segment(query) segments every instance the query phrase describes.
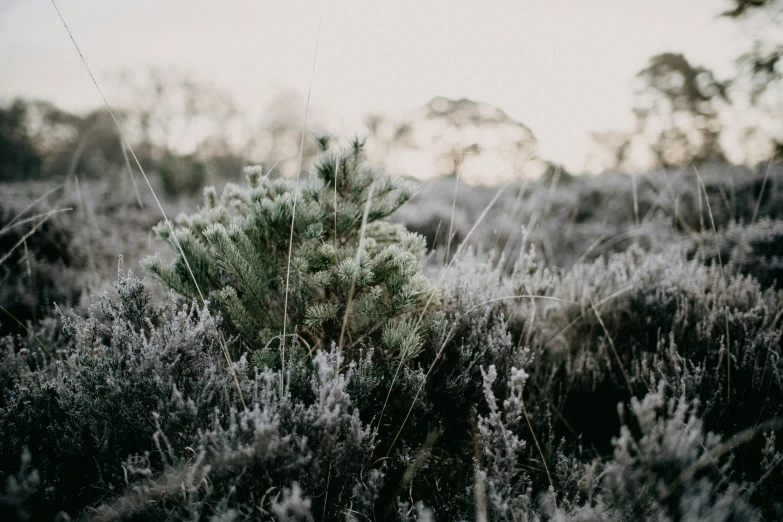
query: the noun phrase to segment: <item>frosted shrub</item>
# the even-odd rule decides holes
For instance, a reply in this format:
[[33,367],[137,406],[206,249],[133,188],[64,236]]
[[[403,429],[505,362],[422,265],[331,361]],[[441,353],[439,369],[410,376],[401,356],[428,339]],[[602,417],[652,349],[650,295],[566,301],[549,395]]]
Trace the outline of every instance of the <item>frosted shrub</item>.
[[[782,390],[780,358],[769,355],[780,350],[781,326],[776,318],[783,295],[772,289],[764,291],[757,281],[721,270],[717,264],[706,266],[697,260],[687,260],[683,252],[676,247],[655,255],[632,248],[626,252],[592,264],[577,265],[564,278],[555,295],[576,303],[563,308],[564,315],[553,324],[551,347],[568,347],[566,354],[554,349],[548,353],[566,364],[565,368],[574,384],[595,388],[604,386],[611,375],[611,386],[629,393],[638,393],[650,388],[662,377],[684,372],[700,374],[698,387],[707,386],[710,392],[691,390],[704,396],[704,407],[716,417],[751,423],[753,414],[742,409],[749,407],[755,412],[771,407],[777,412],[781,404],[776,397],[764,407],[768,395],[761,390]],[[731,434],[738,427],[719,423],[712,427]],[[728,349],[732,360],[726,361]],[[730,403],[728,394],[735,393]],[[724,410],[732,403],[732,411]]]
[[254,520],[261,514],[274,514],[279,520],[311,520],[315,514],[332,519],[350,505],[355,517],[370,516],[383,476],[381,472],[367,468],[374,446],[371,430],[361,422],[346,389],[354,370],[341,371],[342,357],[334,351],[316,354],[311,380],[315,401],[308,405],[288,392],[281,398],[278,394],[278,375],[268,369],[247,383],[245,387],[251,406],[244,410],[231,409],[226,416],[215,413],[209,425],[203,427],[189,444],[175,447],[160,427],[155,436],[158,456],[164,464],[162,472],[156,474],[151,456],[130,459],[124,467],[132,472],[133,480],[127,493],[99,508],[96,520],[140,518],[144,520],[203,517],[217,514],[214,505],[229,507],[231,520]]
[[[246,187],[228,186],[221,196],[208,189],[203,209],[177,219],[173,236],[162,226],[157,232],[175,248],[172,262],[152,257],[146,266],[173,291],[170,301],[151,299],[142,281],[120,272],[114,298],[99,296],[88,314],[61,314],[59,328],[51,320],[0,342],[0,519],[233,521],[256,520],[504,520],[545,522],[773,520],[783,516],[783,451],[779,419],[783,411],[783,291],[773,283],[778,249],[777,192],[758,198],[760,221],[743,226],[761,178],[742,179],[735,171],[703,173],[710,204],[721,204],[722,177],[736,184],[735,203],[716,212],[721,268],[712,236],[694,232],[700,217],[692,181],[673,173],[654,173],[637,180],[640,226],[632,233],[585,251],[600,235],[627,232],[635,219],[632,180],[621,175],[547,183],[505,195],[496,202],[506,222],[494,237],[491,219],[477,229],[476,243],[494,248],[452,246],[453,263],[426,267],[438,285],[420,275],[423,240],[386,219],[412,192],[405,184],[364,163],[361,142],[333,151],[324,136],[312,176],[297,189],[291,180],[273,180],[250,168]],[[287,273],[291,215],[297,202],[290,277]],[[277,363],[283,329],[288,337],[285,369]],[[434,205],[437,213],[450,213],[450,201]],[[772,171],[768,187],[778,187],[778,171]],[[180,246],[199,285],[194,284]],[[473,221],[457,217],[458,228]]]
[[[623,425],[614,408],[619,402],[629,406],[634,397],[641,398],[662,381],[671,393],[699,403],[700,420],[706,429],[726,438],[781,414],[783,403],[783,366],[780,359],[783,334],[780,316],[783,292],[764,288],[754,279],[721,269],[717,262],[706,266],[698,259],[688,259],[682,248],[674,247],[654,255],[637,248],[592,263],[580,264],[564,275],[553,294],[564,301],[537,325],[544,337],[535,343],[543,347],[528,370],[551,406],[567,419],[568,425],[555,422],[557,436],[572,438],[577,432],[602,452],[610,449],[610,440]],[[741,479],[753,483],[764,478],[755,494],[768,499],[780,494],[783,483],[779,474],[765,475],[758,465],[764,445],[758,436],[735,449],[735,456],[745,464],[731,463],[731,470]]]
[[615,511],[618,519],[630,521],[641,520],[671,521],[678,520],[720,522],[762,520],[761,514],[749,505],[747,487],[729,481],[731,467],[720,437],[704,431],[703,423],[697,415],[697,403],[689,403],[684,399],[667,398],[663,381],[658,389],[647,394],[642,400],[632,399],[631,410],[639,435],[635,435],[630,427],[624,425],[619,436],[614,442],[614,457],[605,467],[600,501],[608,511]]
[[530,478],[522,471],[519,462],[527,443],[516,434],[522,431],[524,420],[522,396],[527,375],[523,370],[512,368],[508,384],[509,394],[502,404],[502,408],[498,403],[492,388],[497,376],[495,366],[490,366],[486,372],[482,370],[484,377],[484,391],[489,410],[487,416],[480,416],[478,420],[478,438],[486,471],[482,473],[482,477],[486,482],[488,502],[494,519],[505,520],[515,520],[529,517],[532,510],[530,494]]
[[220,368],[217,324],[205,308],[171,306],[160,327],[153,326],[140,280],[122,274],[118,282],[119,299],[115,301],[105,297],[96,303],[89,318],[63,318],[64,342],[56,349],[63,355],[33,372],[23,367],[15,387],[4,390],[6,405],[0,419],[0,444],[4,471],[13,469],[11,465],[25,447],[29,449],[33,464],[40,471],[41,487],[31,502],[37,519],[62,509],[74,515],[87,503],[95,501],[102,490],[114,489],[124,482],[121,463],[128,455],[148,448],[156,428],[151,421],[151,413],[161,412],[159,424],[183,441],[197,428],[199,419],[204,419],[234,393],[225,370]]
[[[323,152],[317,157],[311,178],[299,188],[291,179],[270,179],[254,166],[247,170],[247,188],[229,185],[219,199],[213,188],[206,191],[204,207],[197,213],[177,217],[173,237],[166,223],[156,227],[156,233],[173,247],[178,256],[170,263],[157,256],[145,260],[145,267],[169,287],[190,298],[209,297],[216,299],[243,337],[255,350],[279,345],[281,333],[294,334],[311,348],[328,348],[330,343],[345,339],[350,346],[369,337],[382,338],[389,352],[405,358],[416,354],[422,339],[419,330],[405,327],[405,317],[431,301],[432,288],[420,272],[419,261],[424,249],[424,239],[385,219],[413,195],[413,186],[365,162],[363,141],[356,140],[347,148],[335,150],[328,149],[329,136],[322,136],[318,140]],[[293,239],[289,266],[289,237]],[[290,227],[295,212],[293,236]]]
[[[299,389],[279,395],[280,374],[270,370],[248,373],[249,366],[242,358],[234,367],[247,408],[242,409],[235,384],[226,368],[220,345],[218,324],[205,307],[172,305],[159,319],[148,306],[146,293],[140,280],[122,274],[117,285],[119,300],[100,299],[89,318],[63,318],[67,342],[59,349],[67,356],[33,372],[23,366],[4,394],[6,407],[0,412],[1,479],[13,482],[10,472],[19,468],[19,456],[29,449],[25,462],[36,468],[41,484],[21,497],[14,486],[6,486],[6,502],[25,502],[33,519],[51,519],[61,510],[75,516],[110,491],[123,492],[95,512],[97,519],[169,520],[176,512],[184,518],[217,515],[253,520],[256,505],[271,513],[282,490],[298,484],[307,499],[328,491],[328,495],[309,502],[315,512],[338,512],[349,505],[358,513],[371,513],[384,477],[381,471],[368,468],[375,441],[370,427],[362,421],[346,389],[357,372],[369,372],[368,364],[348,364],[336,351],[316,353],[311,366],[297,364],[289,368],[289,382],[306,384],[306,390]],[[267,496],[254,497],[260,491],[270,491]]]

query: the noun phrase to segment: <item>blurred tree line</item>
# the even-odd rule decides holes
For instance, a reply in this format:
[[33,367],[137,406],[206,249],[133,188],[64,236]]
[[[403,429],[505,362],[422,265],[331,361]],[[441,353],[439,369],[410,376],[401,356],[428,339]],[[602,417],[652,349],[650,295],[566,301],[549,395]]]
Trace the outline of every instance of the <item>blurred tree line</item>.
[[780,156],[783,151],[783,99],[781,59],[783,55],[783,0],[730,0],[719,16],[744,24],[754,31],[754,42],[749,50],[737,57],[735,76],[725,79],[709,68],[696,64],[680,53],[668,52],[651,57],[647,65],[637,74],[633,109],[636,119],[636,129],[627,133],[616,132],[594,133],[594,141],[610,153],[606,168],[627,171],[640,151],[648,156],[648,165],[659,167],[677,167],[688,162],[723,161],[751,164]]
[[[0,181],[71,180],[75,174],[86,179],[103,177],[112,173],[118,173],[124,167],[136,170],[109,113],[106,109],[96,109],[83,114],[67,112],[48,102],[16,99],[8,106],[0,109]],[[133,148],[144,169],[155,169],[160,173],[163,186],[172,193],[199,189],[204,177],[203,164],[192,156],[179,154],[165,145],[155,145],[146,137],[134,141]],[[122,120],[127,120],[127,112],[120,110],[115,113]],[[188,171],[188,175],[181,175],[182,166]]]
[[[267,108],[263,117],[255,119],[239,109],[229,94],[184,76],[152,70],[138,74],[122,73],[117,79],[117,95],[124,100],[112,107],[144,171],[154,172],[164,192],[170,197],[187,196],[197,193],[206,185],[225,180],[240,179],[243,165],[251,163],[275,168],[276,173],[290,175],[297,166],[301,133],[301,111],[304,102],[295,94],[286,92],[278,94]],[[139,176],[138,169],[129,149],[125,146],[108,109],[101,108],[82,113],[65,111],[46,101],[17,99],[0,108],[0,182],[40,180],[70,181],[76,174],[83,179],[131,176]],[[316,153],[315,144],[306,142],[304,152],[306,161]]]
[[[724,10],[718,15],[754,29],[755,43],[737,58],[735,76],[727,78],[675,51],[653,56],[636,77],[634,108],[636,126],[631,132],[613,131],[593,134],[594,142],[603,151],[597,170],[633,170],[639,167],[676,167],[689,162],[722,161],[752,164],[783,154],[783,69],[783,0],[723,0]],[[171,196],[196,194],[206,184],[223,179],[238,179],[245,163],[262,164],[276,175],[294,175],[298,166],[303,100],[291,92],[280,93],[267,107],[263,115],[255,117],[238,108],[227,94],[183,75],[149,71],[139,75],[122,74],[116,82],[127,96],[115,110],[143,167],[157,173],[162,190]],[[459,173],[499,172],[511,164],[515,167],[505,176],[530,177],[562,170],[533,156],[535,137],[523,124],[510,120],[501,110],[469,101],[435,98],[410,120],[398,121],[372,114],[365,122],[375,150],[369,151],[373,160],[386,163],[394,172],[433,176]],[[80,114],[65,111],[45,101],[16,100],[0,108],[0,181],[47,179],[64,181],[74,177],[134,176],[135,162],[130,160],[109,113],[103,108]],[[304,165],[316,154],[315,143],[305,139]],[[442,122],[432,137],[417,127],[422,122],[429,123]],[[498,135],[502,135],[501,146],[491,147]]]

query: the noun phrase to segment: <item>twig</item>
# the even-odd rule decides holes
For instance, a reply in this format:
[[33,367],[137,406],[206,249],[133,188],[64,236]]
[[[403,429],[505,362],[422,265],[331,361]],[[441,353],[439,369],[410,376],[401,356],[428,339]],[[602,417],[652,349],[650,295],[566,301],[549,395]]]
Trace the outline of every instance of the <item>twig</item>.
[[42,217],[35,225],[33,228],[32,228],[19,239],[9,251],[5,253],[1,259],[0,257],[0,265],[2,265],[11,255],[17,248],[24,244],[27,238],[34,234],[43,224],[46,221],[55,213],[49,212]]
[[[549,348],[552,343],[559,337],[585,316],[585,310],[581,314],[569,323],[549,340],[544,347]],[[605,303],[635,288],[631,285],[608,296],[601,300],[592,307],[595,309]]]
[[44,213],[38,214],[14,223],[10,223],[0,230],[0,235],[4,234],[8,231],[16,227],[35,220],[39,218],[48,216],[63,212],[70,211],[74,208],[70,207],[68,208],[58,209],[54,210]]
[[1,231],[0,229],[0,235],[4,233],[8,229],[15,225],[18,220],[29,210],[45,199],[50,195],[59,190],[63,188],[63,185],[59,185],[44,194],[31,203],[23,210],[16,215],[13,220],[6,225]]
[[629,393],[632,393],[632,389],[631,382],[626,372],[621,359],[611,336],[597,308],[591,298],[590,300],[592,309],[608,340],[617,361],[618,366],[625,381]]
[[32,331],[10,312],[2,306],[0,304],[0,309],[17,322],[26,332],[33,337],[33,338],[44,351],[50,356],[52,356],[52,352],[44,345]]
[[522,399],[521,392],[519,397],[525,419],[535,444],[537,448],[550,484],[555,509],[557,509],[557,500],[553,481],[545,458],[538,441],[527,413],[523,398]]
[[455,184],[452,204],[450,224],[447,239],[447,244],[446,248],[445,259],[449,260],[450,247],[453,237],[453,227],[455,215],[457,195],[460,179],[460,167],[462,166],[463,158],[464,136],[464,130],[463,135],[460,140],[460,153],[458,163],[456,167]]

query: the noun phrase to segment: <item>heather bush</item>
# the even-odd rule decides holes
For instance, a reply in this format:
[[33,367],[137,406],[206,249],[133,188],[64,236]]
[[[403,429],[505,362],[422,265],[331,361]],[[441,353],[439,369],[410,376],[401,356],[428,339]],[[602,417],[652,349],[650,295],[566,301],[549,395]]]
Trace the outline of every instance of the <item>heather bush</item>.
[[335,350],[329,353],[319,352],[314,359],[312,370],[304,370],[310,378],[312,401],[305,402],[293,396],[289,388],[281,397],[278,393],[278,375],[268,369],[258,374],[243,387],[252,406],[242,410],[231,408],[226,415],[213,415],[211,422],[203,424],[189,447],[175,444],[160,425],[154,435],[161,465],[155,467],[153,456],[147,454],[130,458],[123,466],[129,471],[129,486],[124,494],[100,507],[92,520],[136,519],[161,520],[224,516],[231,520],[253,520],[264,514],[273,514],[282,519],[301,520],[317,513],[325,518],[336,518],[342,509],[350,507],[354,516],[370,516],[383,476],[380,471],[367,469],[374,446],[371,427],[362,424],[346,388],[357,368],[352,365],[344,373],[340,367],[344,360]]
[[701,254],[706,262],[722,262],[726,272],[750,275],[759,282],[762,288],[772,287],[783,288],[783,220],[763,219],[745,226],[732,222],[715,237],[711,234],[701,233],[693,242],[694,255]]
[[[212,497],[245,504],[238,512],[252,519],[255,502],[265,510],[274,510],[276,495],[252,497],[278,483],[278,492],[300,483],[311,496],[329,487],[333,503],[371,512],[381,474],[370,469],[363,480],[361,470],[373,449],[371,430],[360,421],[344,389],[357,371],[355,364],[343,369],[340,354],[317,353],[312,366],[294,365],[288,370],[300,374],[294,383],[307,382],[306,389],[277,396],[278,373],[250,373],[244,359],[234,365],[247,406],[244,410],[219,348],[218,324],[205,307],[172,305],[165,311],[150,310],[141,280],[121,275],[118,281],[119,300],[100,299],[89,318],[63,318],[67,340],[60,349],[66,355],[32,372],[24,362],[24,352],[7,352],[3,368],[19,368],[13,384],[7,384],[0,428],[3,480],[15,480],[4,471],[19,469],[19,455],[27,450],[41,480],[37,491],[30,493],[26,505],[34,519],[51,519],[60,509],[75,515],[113,491],[127,493],[97,510],[96,518],[167,520],[178,510],[182,517],[218,512],[225,507],[212,507]],[[192,486],[186,500],[180,506],[180,492],[184,482]],[[201,491],[201,481],[208,476],[215,490]]]
[[3,196],[0,202],[0,259],[0,304],[6,311],[0,311],[0,334],[23,332],[28,323],[35,323],[51,314],[52,302],[59,302],[71,306],[78,302],[81,292],[81,272],[86,261],[85,253],[74,246],[74,233],[66,216],[58,214],[43,218],[50,209],[46,202],[30,201],[11,190],[3,189]]
[[[63,317],[65,339],[49,363],[32,369],[26,363],[27,349],[9,341],[4,368],[18,368],[5,387],[5,406],[0,417],[3,480],[19,469],[19,455],[28,450],[41,483],[24,504],[34,518],[50,519],[60,511],[102,519],[159,519],[230,516],[237,520],[307,508],[318,517],[332,518],[348,509],[350,516],[395,516],[401,494],[415,483],[418,497],[453,519],[466,516],[470,494],[454,494],[472,485],[470,444],[470,388],[477,385],[461,375],[464,362],[481,363],[482,342],[488,341],[508,350],[508,339],[499,325],[489,328],[497,339],[477,332],[424,381],[424,372],[385,358],[376,360],[372,349],[350,363],[333,348],[330,352],[317,351],[313,359],[293,359],[287,368],[285,393],[279,394],[280,371],[255,369],[243,358],[233,365],[242,399],[220,353],[218,324],[205,307],[171,304],[163,310],[151,309],[141,281],[121,274],[117,287],[118,299],[100,298],[89,318]],[[434,340],[447,342],[449,321],[444,318],[430,330]],[[421,442],[429,440],[431,448],[422,454]],[[435,354],[421,355],[428,364]],[[394,395],[386,395],[392,380]],[[280,507],[292,502],[300,507]],[[417,399],[417,388],[426,385]]]
[[[14,520],[275,520],[435,520],[646,521],[771,520],[783,517],[783,449],[779,443],[783,402],[783,291],[776,282],[780,232],[776,214],[778,170],[770,170],[762,196],[763,171],[745,184],[738,172],[717,170],[701,173],[717,226],[714,234],[706,207],[684,197],[699,188],[681,173],[654,173],[636,181],[621,175],[547,183],[501,194],[494,203],[509,222],[493,237],[491,212],[474,232],[476,243],[463,244],[470,220],[457,217],[458,237],[422,270],[423,239],[387,219],[412,194],[410,186],[363,162],[361,141],[333,150],[324,136],[312,175],[300,185],[250,169],[246,187],[228,185],[220,197],[208,188],[202,209],[176,218],[174,235],[162,224],[156,231],[175,250],[172,262],[153,257],[146,265],[172,291],[166,299],[155,295],[156,288],[120,271],[114,290],[95,298],[88,312],[62,313],[0,343],[0,518]],[[283,329],[289,337],[284,369],[276,353]],[[296,202],[290,279],[287,275],[291,216]],[[435,213],[451,213],[451,200],[433,204]],[[487,205],[495,193],[485,190],[480,198]],[[346,314],[345,342],[337,346]],[[483,208],[465,209],[476,220]]]
[[[659,378],[677,375],[684,384],[670,383],[674,387],[693,386],[688,392],[690,398],[702,397],[705,411],[713,421],[709,427],[726,435],[755,422],[761,410],[776,416],[783,400],[780,362],[772,354],[780,352],[782,333],[777,316],[783,295],[774,289],[764,290],[758,282],[746,276],[728,273],[716,263],[705,265],[698,259],[688,260],[681,250],[675,247],[659,254],[650,254],[636,248],[590,264],[577,265],[564,277],[555,295],[573,303],[551,325],[547,364],[562,368],[566,375],[565,380],[575,390],[585,389],[600,390],[611,398],[607,407],[621,398],[653,388]],[[696,379],[692,383],[684,377]]]
[[[169,432],[184,438],[198,428],[197,418],[204,419],[233,394],[224,371],[216,367],[214,354],[219,353],[217,324],[207,310],[194,307],[181,308],[173,303],[159,326],[153,326],[146,296],[136,278],[121,276],[118,283],[119,300],[105,297],[95,304],[90,318],[63,317],[64,340],[55,348],[60,354],[32,372],[22,360],[16,386],[4,390],[5,407],[0,426],[4,470],[12,469],[9,461],[16,460],[24,447],[29,450],[42,479],[41,489],[31,501],[36,518],[51,516],[61,508],[74,514],[123,483],[122,459],[147,447],[156,428],[150,417],[154,411],[160,412],[160,425]],[[15,354],[7,353],[10,362],[23,355],[21,350]]]
[[598,499],[599,503],[618,512],[620,520],[649,520],[730,521],[761,520],[760,514],[748,503],[748,491],[744,485],[730,482],[731,460],[721,446],[721,437],[705,431],[696,411],[698,402],[690,403],[682,397],[672,399],[664,390],[666,383],[661,381],[657,390],[650,392],[641,400],[631,399],[631,411],[639,434],[634,434],[629,426],[623,426],[620,436],[613,441],[614,449],[613,459],[605,466],[603,479],[604,485]]

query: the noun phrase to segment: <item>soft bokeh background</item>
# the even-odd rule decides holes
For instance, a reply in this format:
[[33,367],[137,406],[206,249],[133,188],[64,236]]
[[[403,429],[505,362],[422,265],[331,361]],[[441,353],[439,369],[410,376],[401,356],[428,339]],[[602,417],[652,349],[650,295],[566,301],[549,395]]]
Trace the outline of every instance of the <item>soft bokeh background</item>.
[[[274,148],[266,131],[280,122],[300,129],[312,75],[309,122],[343,135],[366,131],[383,116],[379,129],[392,139],[391,126],[417,127],[424,115],[420,108],[437,96],[481,102],[506,113],[502,121],[522,124],[517,132],[504,129],[494,137],[477,137],[458,122],[455,133],[436,124],[412,133],[413,154],[392,154],[388,166],[403,174],[426,178],[455,170],[435,149],[463,149],[477,140],[490,157],[464,162],[463,178],[474,183],[495,183],[544,171],[540,166],[522,165],[532,141],[519,148],[512,145],[529,129],[536,138],[535,156],[577,173],[615,167],[606,149],[636,128],[634,79],[651,57],[666,52],[683,54],[693,66],[704,66],[723,79],[736,74],[735,60],[757,40],[772,35],[779,29],[770,10],[742,23],[720,16],[733,2],[718,0],[677,1],[608,0],[591,2],[503,1],[400,1],[304,0],[240,2],[176,1],[59,0],[58,5],[88,63],[112,105],[132,113],[157,112],[152,136],[158,143],[165,138],[178,153],[194,153],[207,136],[219,136],[254,161],[268,162]],[[100,100],[50,0],[3,0],[0,6],[0,97],[7,103],[16,97],[49,101],[63,109],[82,113],[101,106]],[[155,97],[155,82],[172,90],[184,81],[199,86],[198,119],[180,117],[185,108],[176,96]],[[751,163],[763,158],[766,149],[750,155],[733,141],[726,148],[731,161]],[[738,130],[744,119],[726,110],[722,124]],[[632,166],[645,169],[652,164],[650,158],[637,153]],[[290,175],[295,167],[283,164],[283,170]],[[433,145],[434,134],[446,141]]]

